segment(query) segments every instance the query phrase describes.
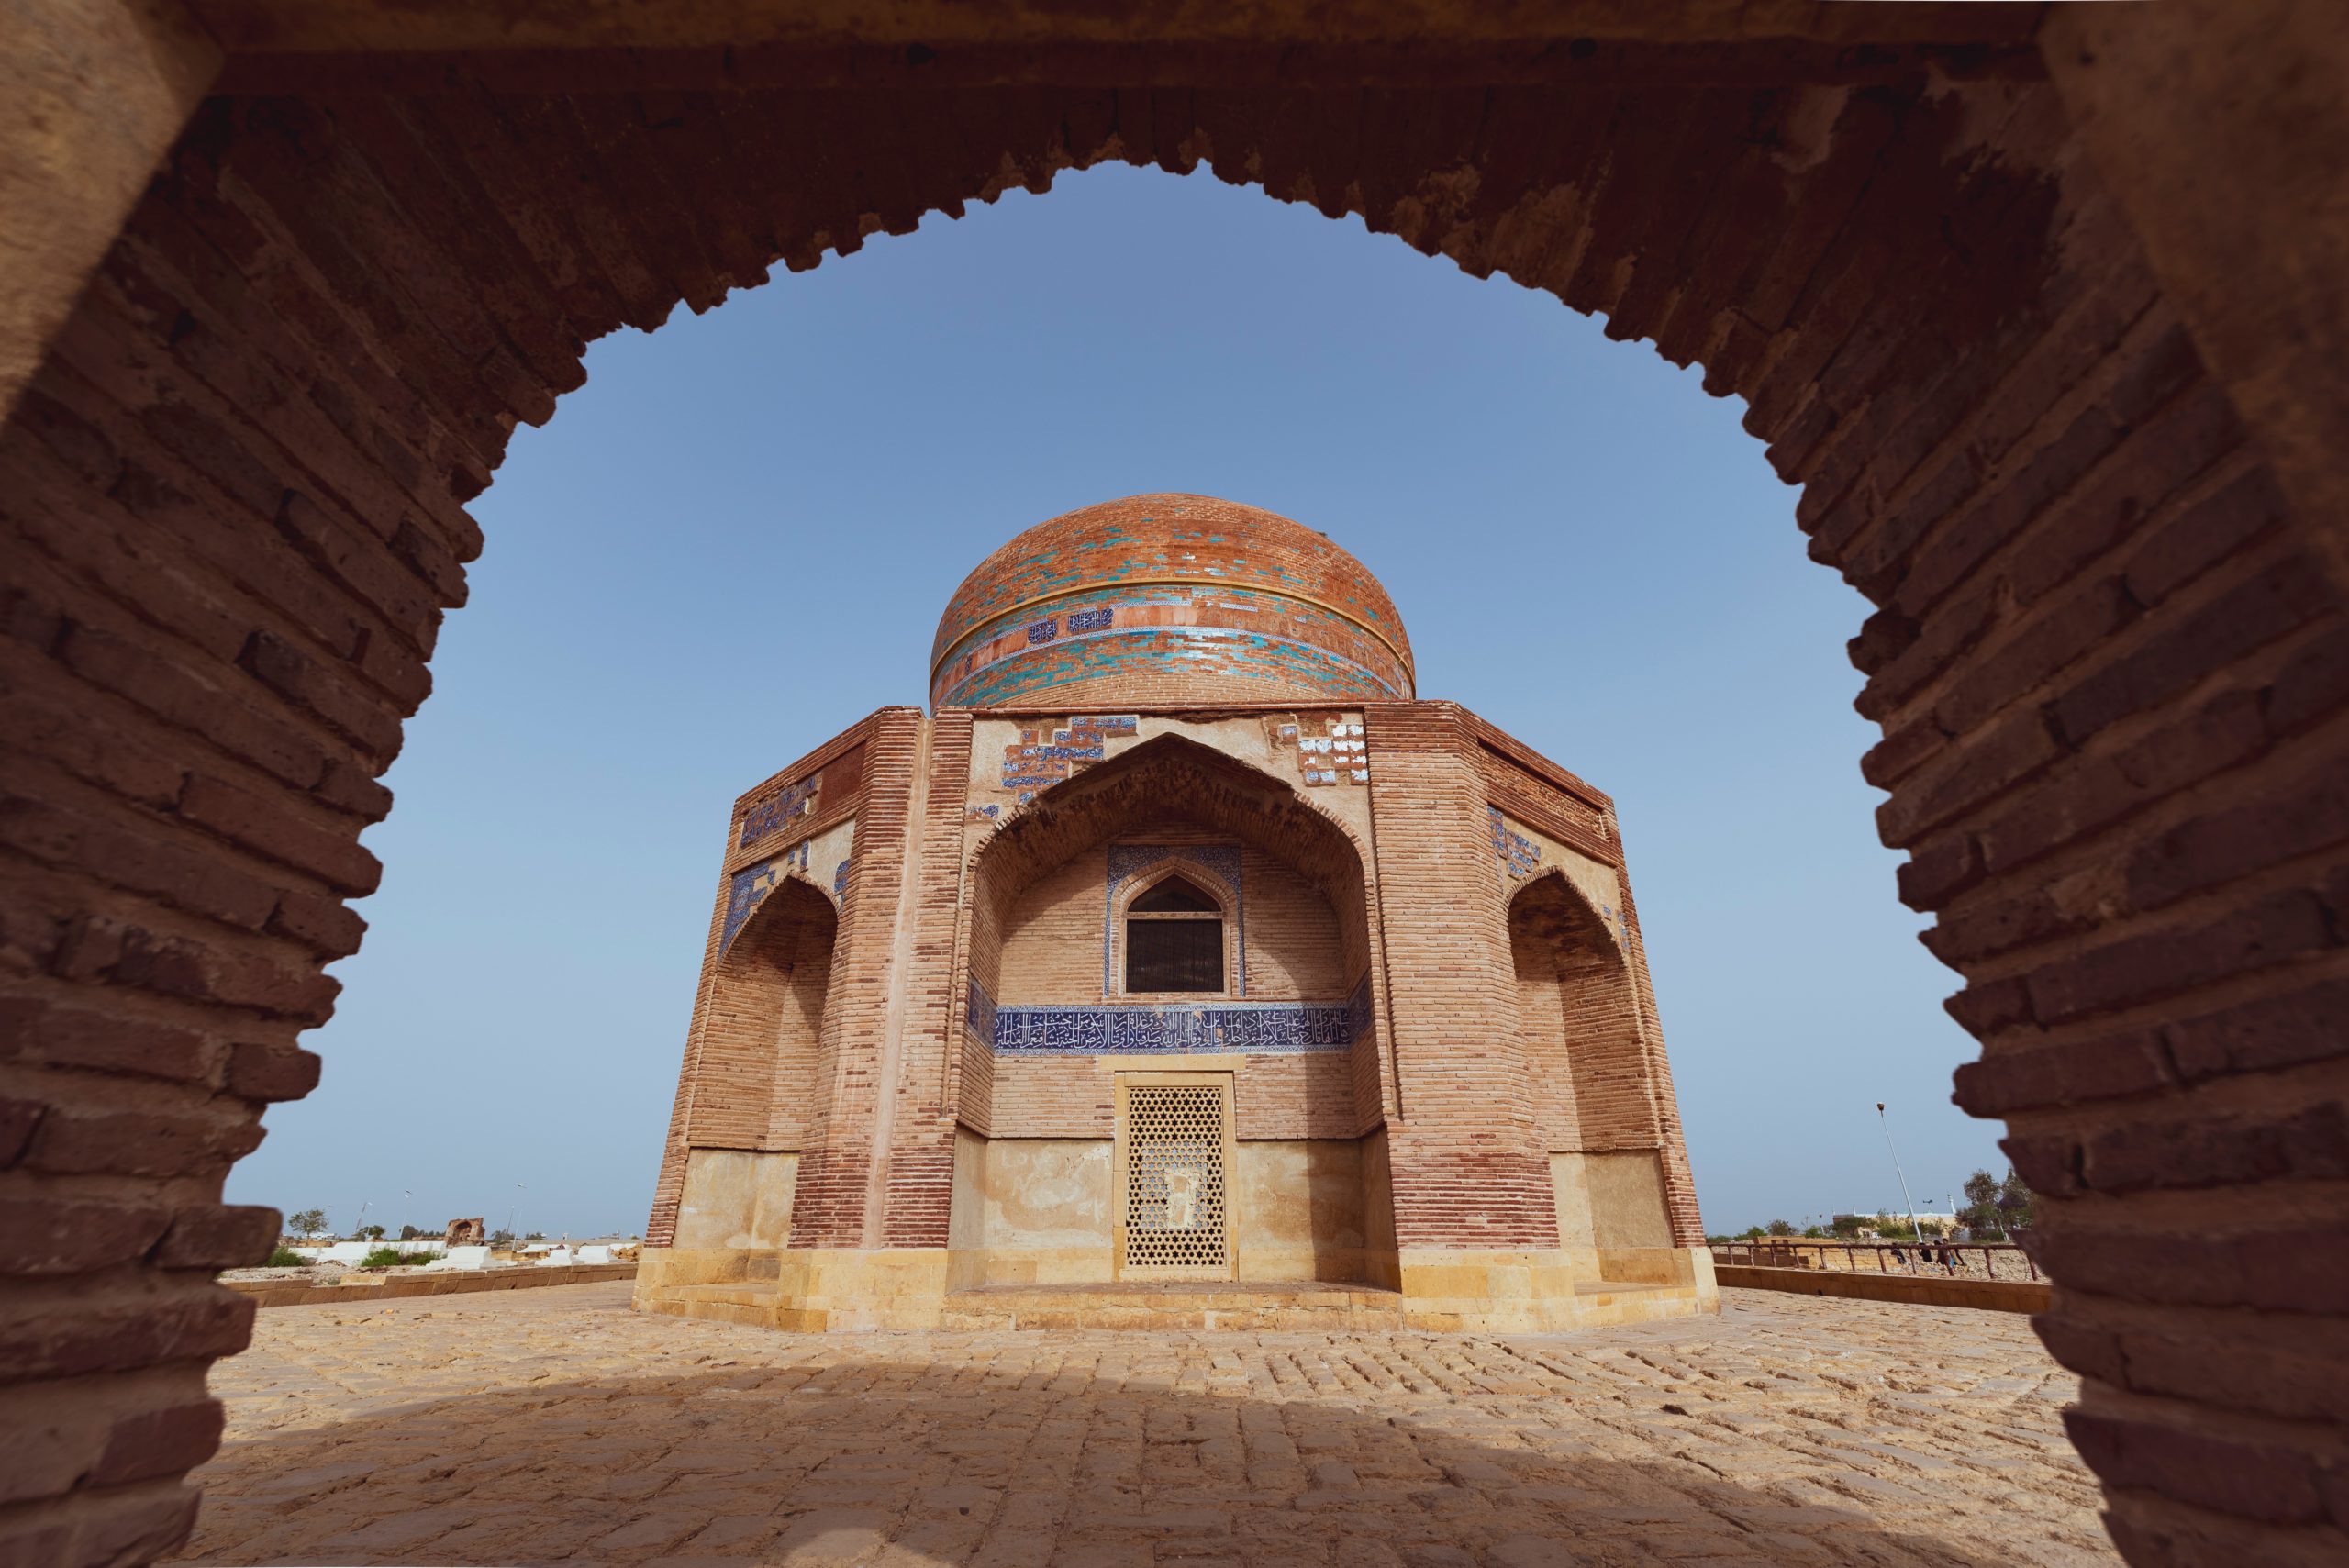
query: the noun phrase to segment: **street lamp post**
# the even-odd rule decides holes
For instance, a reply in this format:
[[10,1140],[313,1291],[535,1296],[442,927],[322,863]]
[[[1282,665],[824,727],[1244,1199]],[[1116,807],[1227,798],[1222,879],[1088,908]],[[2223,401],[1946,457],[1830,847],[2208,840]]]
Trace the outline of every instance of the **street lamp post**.
[[1911,1221],[1912,1232],[1919,1248],[1922,1247],[1922,1232],[1909,1191],[1889,1131],[1885,1104],[1877,1102],[1876,1106],[1900,1188]]

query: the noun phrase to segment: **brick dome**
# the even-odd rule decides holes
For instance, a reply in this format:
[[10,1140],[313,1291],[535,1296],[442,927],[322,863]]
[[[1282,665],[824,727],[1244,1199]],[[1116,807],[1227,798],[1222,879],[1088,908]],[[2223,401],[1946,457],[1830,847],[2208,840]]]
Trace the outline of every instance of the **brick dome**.
[[1058,516],[1021,533],[989,556],[961,584],[941,617],[932,649],[930,690],[933,706],[1105,706],[1173,700],[1262,701],[1321,704],[1413,696],[1414,676],[1408,640],[1388,594],[1362,563],[1321,534],[1275,513],[1205,495],[1155,493],[1100,503]]

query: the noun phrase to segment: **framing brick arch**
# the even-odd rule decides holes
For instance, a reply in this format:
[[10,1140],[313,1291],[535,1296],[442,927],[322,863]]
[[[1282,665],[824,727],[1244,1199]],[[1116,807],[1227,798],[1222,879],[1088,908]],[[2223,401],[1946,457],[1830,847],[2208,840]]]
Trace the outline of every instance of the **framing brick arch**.
[[[2349,1025],[2347,462],[2337,281],[2339,165],[2250,139],[2225,71],[2343,52],[2321,6],[2175,5],[2132,34],[2025,6],[1827,6],[1778,28],[1696,6],[1668,25],[1568,7],[1560,33],[1475,24],[1400,1],[1320,7],[1305,33],[1276,6],[1208,27],[1141,8],[1119,24],[1014,5],[856,49],[721,5],[675,33],[544,39],[410,6],[389,34],[366,7],[219,4],[92,55],[122,72],[87,177],[40,183],[44,129],[8,122],[6,167],[42,234],[6,261],[1,647],[1,1100],[10,1418],[49,1429],[48,1467],[0,1516],[0,1542],[50,1562],[130,1561],[167,1547],[192,1515],[177,1477],[217,1440],[202,1367],[243,1344],[249,1319],[208,1275],[262,1252],[275,1218],[219,1202],[265,1103],[307,1093],[317,1068],[296,1036],[326,1019],[376,865],[356,836],[391,806],[380,784],[480,537],[462,506],[487,485],[515,422],[548,418],[590,340],[946,210],[1106,157],[1217,172],[1555,295],[1743,397],[1819,558],[1877,604],[1852,647],[1884,739],[1864,761],[1909,904],[1938,915],[1930,945],[1965,979],[1950,1008],[1985,1046],[1959,1086],[2047,1197],[2048,1343],[2087,1381],[2075,1429],[2134,1562],[2314,1561],[2340,1553],[2349,1512],[2337,1332],[2349,1304],[2340,1133]],[[228,66],[150,183],[133,131],[176,125],[223,56]],[[2309,136],[2343,145],[2341,106],[2283,83]],[[2235,159],[2214,173],[2161,122],[2214,125]]]

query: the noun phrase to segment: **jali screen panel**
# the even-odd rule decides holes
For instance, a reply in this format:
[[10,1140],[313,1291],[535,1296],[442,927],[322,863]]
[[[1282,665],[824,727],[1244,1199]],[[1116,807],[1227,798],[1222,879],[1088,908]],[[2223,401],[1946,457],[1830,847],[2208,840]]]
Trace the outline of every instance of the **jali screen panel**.
[[1227,1174],[1230,1138],[1228,1089],[1221,1081],[1128,1084],[1125,1087],[1124,1273],[1224,1278],[1231,1273],[1227,1228]]

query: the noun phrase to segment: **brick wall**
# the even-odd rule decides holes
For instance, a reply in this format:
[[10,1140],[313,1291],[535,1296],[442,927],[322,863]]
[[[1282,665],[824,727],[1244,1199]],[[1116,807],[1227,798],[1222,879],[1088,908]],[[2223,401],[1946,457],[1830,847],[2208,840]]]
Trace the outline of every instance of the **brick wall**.
[[1585,1017],[1580,986],[1569,988],[1557,937],[1535,929],[1526,912],[1524,895],[1511,905],[1510,939],[1517,983],[1519,1018],[1531,1084],[1532,1109],[1546,1146],[1554,1151],[1581,1148],[1582,1136],[1573,1068],[1576,1052],[1591,1023],[1604,1021]]
[[895,1101],[885,1140],[886,1162],[871,1189],[881,1210],[876,1240],[890,1248],[946,1246],[953,1183],[952,1077],[961,1042],[963,999],[957,980],[956,952],[966,886],[963,850],[965,829],[964,789],[971,764],[971,726],[968,715],[950,712],[923,726],[920,784],[910,828],[915,859],[905,873],[906,918],[898,935],[902,995],[887,1092]]
[[1103,943],[1107,868],[1107,851],[1097,847],[1075,856],[1014,895],[1001,923],[1004,929],[993,993],[999,1003],[1059,1003],[1097,1002],[1103,998]]
[[894,1126],[896,1106],[885,1115],[883,1100],[896,1085],[885,1080],[904,1020],[899,986],[907,952],[901,943],[901,913],[917,901],[910,873],[918,870],[919,786],[926,752],[925,719],[916,709],[887,708],[874,716],[864,749],[863,783],[854,854],[845,884],[830,993],[824,1013],[807,1141],[800,1162],[793,1216],[793,1247],[855,1247],[866,1243],[877,1157],[887,1148],[885,1120]]
[[1402,1120],[1387,1129],[1397,1234],[1403,1247],[1555,1247],[1558,1232],[1547,1155],[1534,1118],[1531,1084],[1517,1018],[1517,987],[1497,876],[1493,873],[1482,779],[1461,709],[1446,703],[1376,704],[1365,710],[1373,764],[1372,795]]

